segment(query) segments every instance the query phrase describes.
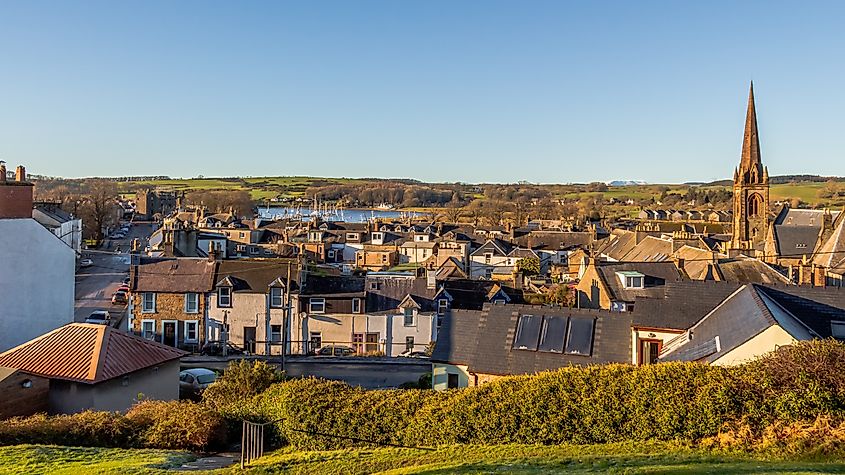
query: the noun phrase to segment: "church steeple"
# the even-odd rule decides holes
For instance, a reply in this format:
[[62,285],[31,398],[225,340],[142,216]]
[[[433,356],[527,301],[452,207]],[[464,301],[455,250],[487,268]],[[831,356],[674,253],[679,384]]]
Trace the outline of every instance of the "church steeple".
[[750,86],[748,100],[746,117],[743,141],[740,166],[738,175],[743,182],[750,183],[761,183],[765,175],[761,160],[757,121],[753,85],[753,80]]
[[740,164],[734,173],[734,206],[732,247],[747,253],[751,250],[762,251],[765,244],[766,235],[769,225],[769,178],[767,169],[762,165],[759,141],[753,83],[750,86]]

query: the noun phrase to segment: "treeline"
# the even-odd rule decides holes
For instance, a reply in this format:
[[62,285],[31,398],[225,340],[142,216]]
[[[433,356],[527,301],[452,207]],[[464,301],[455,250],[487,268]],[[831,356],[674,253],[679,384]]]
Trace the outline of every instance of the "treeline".
[[375,206],[385,203],[400,207],[440,207],[450,205],[464,205],[469,201],[459,186],[451,185],[406,185],[396,182],[389,183],[359,183],[337,184],[322,186],[311,186],[304,192],[307,199],[316,196],[319,200],[334,201],[340,201],[352,206]]

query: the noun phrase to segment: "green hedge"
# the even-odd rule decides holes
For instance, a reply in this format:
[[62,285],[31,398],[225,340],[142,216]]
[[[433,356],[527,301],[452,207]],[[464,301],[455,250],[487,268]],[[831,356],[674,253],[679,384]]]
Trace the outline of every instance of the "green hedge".
[[717,434],[727,424],[741,421],[759,429],[778,421],[808,420],[820,415],[845,416],[845,349],[842,343],[828,340],[802,343],[786,347],[748,365],[726,368],[693,363],[674,363],[640,367],[617,365],[571,367],[535,375],[504,378],[478,387],[447,391],[393,390],[368,391],[335,382],[312,379],[294,380],[274,385],[250,401],[238,404],[238,416],[263,421],[281,420],[275,425],[279,439],[300,448],[334,448],[356,444],[352,440],[314,435],[321,433],[403,445],[432,446],[460,443],[483,444],[519,443],[530,444],[588,443],[640,440],[697,440]]
[[534,375],[503,378],[478,387],[437,392],[429,390],[364,390],[341,383],[315,379],[296,379],[270,384],[280,376],[264,365],[241,365],[233,368],[201,404],[182,402],[143,402],[125,415],[87,412],[70,416],[37,416],[0,423],[0,445],[29,443],[206,450],[223,444],[237,436],[242,419],[273,422],[275,442],[313,450],[383,443],[417,446],[434,446],[456,444],[547,444],[658,440],[703,440],[737,428],[755,437],[771,428],[823,418],[845,419],[845,345],[828,339],[787,346],[747,365],[726,368],[694,363],[674,363],[640,367],[617,365],[566,368]]

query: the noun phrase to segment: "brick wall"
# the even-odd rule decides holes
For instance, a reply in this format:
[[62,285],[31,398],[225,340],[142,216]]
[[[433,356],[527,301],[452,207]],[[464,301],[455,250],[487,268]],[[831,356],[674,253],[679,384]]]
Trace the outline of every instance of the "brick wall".
[[33,196],[33,185],[28,183],[8,182],[10,183],[0,183],[0,218],[32,218]]

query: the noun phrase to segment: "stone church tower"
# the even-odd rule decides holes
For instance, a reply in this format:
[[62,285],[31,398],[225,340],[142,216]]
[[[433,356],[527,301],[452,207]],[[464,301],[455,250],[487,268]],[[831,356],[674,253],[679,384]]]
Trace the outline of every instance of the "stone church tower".
[[767,169],[762,166],[760,150],[755,105],[752,82],[749,94],[740,166],[734,172],[733,201],[733,236],[730,248],[740,250],[756,250],[763,251],[769,224],[769,178]]

